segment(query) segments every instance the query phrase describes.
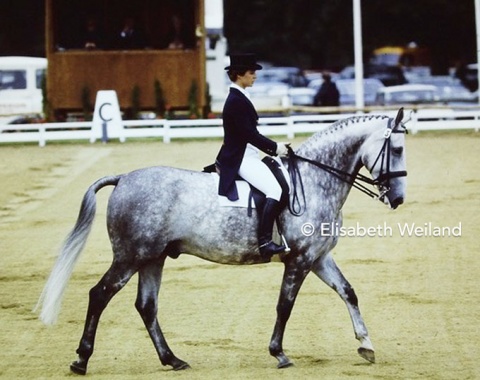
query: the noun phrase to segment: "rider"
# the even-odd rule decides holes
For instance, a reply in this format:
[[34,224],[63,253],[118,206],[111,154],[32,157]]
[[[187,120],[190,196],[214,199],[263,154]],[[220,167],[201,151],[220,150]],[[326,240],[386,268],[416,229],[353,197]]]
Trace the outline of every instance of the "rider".
[[231,65],[225,68],[232,83],[224,106],[223,113],[224,140],[216,160],[216,167],[220,174],[219,194],[225,196],[232,201],[239,200],[235,180],[238,175],[266,195],[265,205],[260,215],[258,230],[258,241],[260,253],[263,257],[267,258],[284,251],[286,246],[276,244],[272,240],[272,232],[275,219],[280,214],[279,202],[282,191],[281,187],[275,177],[265,164],[260,159],[259,150],[271,155],[287,155],[289,143],[278,143],[260,134],[257,128],[258,115],[245,88],[252,86],[256,78],[255,71],[263,69],[257,62],[254,54],[232,54],[230,57]]

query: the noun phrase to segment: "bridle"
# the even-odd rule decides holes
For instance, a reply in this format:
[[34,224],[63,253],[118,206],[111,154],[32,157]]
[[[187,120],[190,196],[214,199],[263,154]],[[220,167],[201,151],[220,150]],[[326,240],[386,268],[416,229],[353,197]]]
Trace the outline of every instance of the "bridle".
[[[384,142],[381,149],[370,170],[372,172],[376,165],[380,164],[379,176],[374,180],[358,172],[354,174],[344,171],[311,159],[297,155],[289,146],[288,149],[288,171],[291,179],[292,187],[292,199],[288,206],[291,213],[296,216],[300,216],[305,212],[306,204],[303,183],[298,167],[298,161],[306,162],[323,170],[337,178],[349,184],[372,198],[382,201],[390,189],[390,179],[407,176],[407,171],[390,171],[391,143],[391,133],[407,133],[407,129],[402,124],[396,120],[389,118],[388,124],[384,134]],[[379,194],[365,186],[365,184],[379,187]],[[298,194],[297,185],[299,185],[304,206],[303,210]]]
[[371,172],[380,161],[380,167],[379,176],[373,181],[373,185],[379,186],[381,192],[378,198],[381,200],[390,189],[390,179],[394,178],[407,176],[407,171],[391,171],[390,168],[391,146],[391,140],[390,138],[392,133],[408,133],[401,123],[397,124],[402,128],[398,129],[396,124],[393,128],[392,125],[393,119],[390,118],[384,134],[384,143],[371,169]]

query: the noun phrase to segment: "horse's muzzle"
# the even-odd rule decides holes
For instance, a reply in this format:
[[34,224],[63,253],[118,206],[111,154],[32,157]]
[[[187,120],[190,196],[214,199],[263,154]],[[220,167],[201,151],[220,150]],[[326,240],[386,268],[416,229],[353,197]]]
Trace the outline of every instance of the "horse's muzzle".
[[404,198],[402,197],[396,197],[392,202],[391,200],[390,205],[392,209],[395,209],[400,205],[404,203]]

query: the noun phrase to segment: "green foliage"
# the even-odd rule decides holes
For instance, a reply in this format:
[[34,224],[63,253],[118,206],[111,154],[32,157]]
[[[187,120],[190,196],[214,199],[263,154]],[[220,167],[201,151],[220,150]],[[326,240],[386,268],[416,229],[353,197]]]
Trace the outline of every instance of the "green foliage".
[[[305,68],[339,68],[353,63],[353,25],[352,0],[224,0],[224,31],[230,51],[250,51],[256,53],[261,60],[278,64],[291,64]],[[460,59],[470,62],[476,62],[475,0],[456,1],[448,0],[361,0],[362,12],[363,47],[366,60],[373,49],[384,45],[409,43],[414,40],[420,46],[431,48],[434,63],[440,65],[446,60],[450,62]],[[2,55],[18,55],[41,56],[45,54],[45,1],[21,0],[12,1],[2,0],[0,4],[0,17],[2,21],[0,32]],[[190,0],[161,0],[182,7],[197,3]],[[123,11],[122,6],[128,5],[126,1],[120,1],[118,12]],[[139,11],[143,5],[154,2],[136,2]],[[75,33],[77,28],[65,28],[70,33]],[[100,6],[107,1],[90,2]],[[64,7],[70,12],[72,7]],[[66,17],[67,23],[73,22]],[[82,1],[73,1],[78,5]]]
[[131,113],[130,117],[133,119],[137,119],[139,118],[140,108],[140,87],[137,85],[135,85],[132,90],[131,101]]
[[206,84],[205,93],[205,97],[206,103],[203,110],[203,118],[209,118],[211,113],[211,105],[212,97],[210,93],[210,87],[208,81]]
[[90,91],[89,87],[85,85],[82,89],[81,95],[82,111],[83,109],[84,119],[87,121],[92,120],[93,108],[92,104],[90,100]]
[[162,88],[159,80],[157,78],[154,83],[155,106],[155,112],[158,118],[159,117],[163,117],[165,116],[166,106],[166,102]]
[[[229,44],[230,51],[246,51],[256,53],[260,60],[272,62],[277,65],[292,65],[313,69],[339,69],[354,62],[353,35],[353,11],[352,0],[324,0],[320,1],[304,0],[224,0],[224,32]],[[405,45],[414,40],[419,46],[431,48],[434,65],[441,66],[452,65],[456,60],[463,59],[469,62],[476,62],[476,42],[474,1],[428,0],[413,1],[397,0],[365,0],[361,2],[364,57],[367,61],[373,49],[387,45]]]
[[41,84],[42,98],[42,108],[44,120],[49,121],[53,120],[52,119],[52,112],[50,103],[48,99],[47,86],[47,78],[46,73],[42,78]]
[[189,117],[192,118],[198,118],[199,116],[198,103],[198,86],[196,81],[194,80],[193,79],[190,88],[188,97],[189,113]]

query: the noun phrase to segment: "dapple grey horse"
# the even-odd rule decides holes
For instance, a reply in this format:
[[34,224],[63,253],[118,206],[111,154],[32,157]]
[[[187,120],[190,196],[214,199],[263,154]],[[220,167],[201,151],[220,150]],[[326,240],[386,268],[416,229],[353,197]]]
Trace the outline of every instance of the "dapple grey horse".
[[[86,374],[88,361],[93,352],[95,336],[101,314],[114,295],[138,272],[139,276],[138,294],[135,305],[149,333],[162,364],[177,370],[190,368],[186,362],[176,357],[168,345],[157,319],[158,297],[164,265],[168,257],[176,258],[184,253],[222,264],[256,264],[264,262],[258,251],[256,234],[257,216],[247,217],[245,209],[230,207],[220,207],[213,174],[166,167],[151,167],[121,175],[104,177],[91,185],[84,196],[76,224],[66,239],[37,305],[42,307],[40,318],[46,324],[54,324],[60,309],[61,300],[77,259],[84,248],[96,211],[96,192],[106,186],[115,186],[108,203],[107,225],[114,256],[111,266],[100,281],[90,291],[84,331],[77,350],[78,358],[69,368],[77,374]],[[303,197],[302,212],[295,216],[286,208],[280,216],[278,222],[291,251],[279,256],[284,265],[284,274],[277,307],[277,317],[269,347],[270,354],[277,359],[279,369],[293,365],[282,348],[285,329],[298,293],[307,275],[312,272],[338,293],[346,305],[352,321],[356,339],[360,341],[359,354],[368,361],[375,362],[374,349],[359,310],[357,298],[352,287],[342,274],[330,254],[338,239],[338,233],[323,233],[322,224],[342,225],[341,209],[361,168],[366,167],[374,179],[371,183],[381,191],[379,198],[393,209],[404,202],[406,188],[405,129],[402,123],[403,109],[395,119],[385,116],[354,116],[335,123],[322,132],[317,132],[296,149],[297,187],[301,181]]]

